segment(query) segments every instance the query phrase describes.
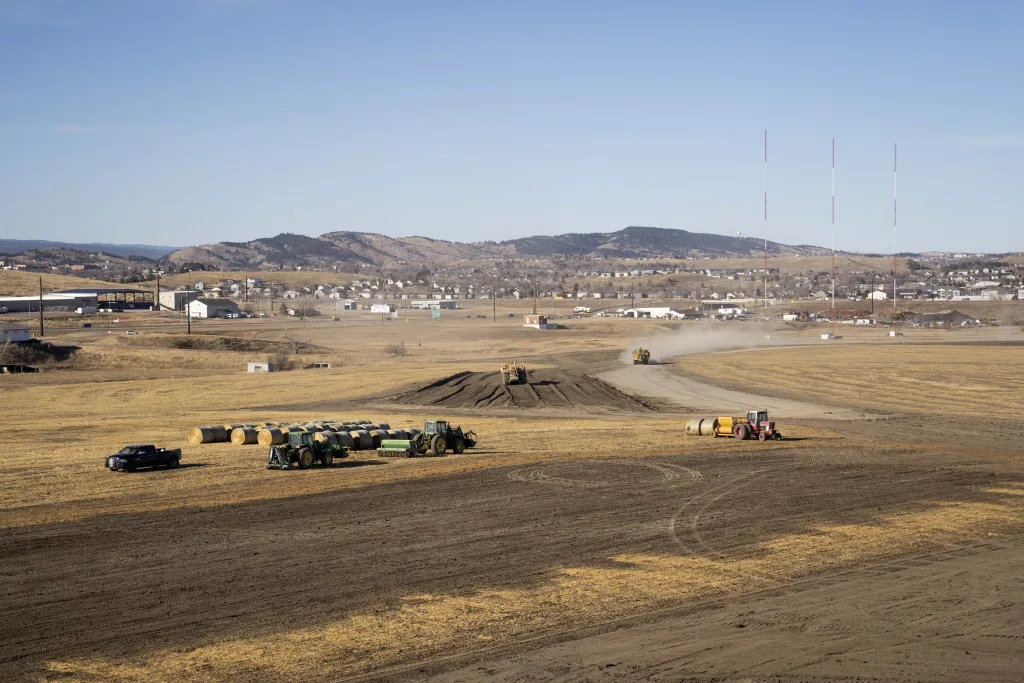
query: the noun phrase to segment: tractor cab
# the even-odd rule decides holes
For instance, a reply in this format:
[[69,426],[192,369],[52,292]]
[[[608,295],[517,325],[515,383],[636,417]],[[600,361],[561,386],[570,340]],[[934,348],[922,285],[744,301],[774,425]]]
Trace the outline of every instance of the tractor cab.
[[760,425],[765,422],[768,422],[768,411],[764,410],[762,411],[752,410],[748,411],[747,418],[748,422],[756,425]]
[[440,420],[427,420],[424,425],[424,433],[428,435],[441,434],[443,435],[447,433],[448,429],[448,425],[446,421]]
[[288,445],[294,448],[298,448],[304,445],[306,446],[310,446],[314,443],[313,434],[308,432],[290,432],[288,436]]

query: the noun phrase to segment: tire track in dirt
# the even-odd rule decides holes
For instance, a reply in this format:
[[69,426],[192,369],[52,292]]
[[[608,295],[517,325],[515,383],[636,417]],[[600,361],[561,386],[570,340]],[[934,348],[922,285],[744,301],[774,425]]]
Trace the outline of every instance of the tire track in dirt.
[[[572,488],[595,488],[633,486],[653,486],[670,484],[687,476],[688,480],[681,483],[686,486],[694,484],[702,478],[701,472],[684,466],[625,459],[593,459],[576,461],[569,463],[551,463],[518,468],[509,472],[506,476],[511,480],[519,482],[552,484]],[[581,465],[626,465],[630,467],[643,467],[653,470],[661,475],[659,480],[652,482],[627,481],[622,479],[601,479],[597,480],[556,476],[547,471],[577,467]]]

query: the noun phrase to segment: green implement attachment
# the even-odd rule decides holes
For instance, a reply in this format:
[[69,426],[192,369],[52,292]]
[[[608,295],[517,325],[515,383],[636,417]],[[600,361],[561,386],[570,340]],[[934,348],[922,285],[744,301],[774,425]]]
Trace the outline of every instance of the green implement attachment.
[[419,454],[419,450],[417,444],[417,440],[382,440],[380,446],[377,450],[378,457],[412,457]]

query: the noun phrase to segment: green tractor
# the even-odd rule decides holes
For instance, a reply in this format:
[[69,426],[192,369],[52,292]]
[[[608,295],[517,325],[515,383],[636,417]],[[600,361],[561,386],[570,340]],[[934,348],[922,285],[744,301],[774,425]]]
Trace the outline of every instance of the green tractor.
[[300,433],[289,433],[288,440],[285,444],[270,447],[269,459],[267,465],[267,469],[291,469],[294,464],[301,469],[306,469],[318,463],[324,466],[330,466],[336,458],[344,458],[348,456],[348,448],[343,445],[332,444],[325,441],[315,441],[312,433],[304,432]]
[[475,447],[478,441],[477,435],[472,431],[463,432],[460,426],[452,426],[445,420],[429,420],[425,422],[423,431],[410,440],[383,440],[376,453],[381,457],[398,456],[413,457],[419,455],[425,455],[429,451],[432,455],[441,456],[450,450],[457,454],[463,453],[465,449]]
[[460,425],[453,427],[445,420],[429,420],[424,423],[423,431],[418,438],[421,452],[426,452],[428,445],[431,452],[435,455],[443,455],[448,449],[457,454],[463,453],[466,448],[474,448],[477,442],[477,437],[474,431],[463,432]]

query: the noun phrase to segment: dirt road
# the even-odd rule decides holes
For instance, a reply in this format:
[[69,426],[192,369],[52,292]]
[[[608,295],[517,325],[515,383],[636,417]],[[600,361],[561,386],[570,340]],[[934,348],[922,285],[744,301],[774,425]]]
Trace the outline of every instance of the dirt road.
[[[642,395],[668,401],[685,410],[696,413],[741,415],[753,408],[766,408],[772,417],[795,419],[813,419],[818,418],[852,420],[866,418],[864,413],[844,408],[789,399],[765,396],[722,388],[693,379],[680,373],[670,363],[644,366],[625,366],[601,373],[598,377],[627,393]],[[756,378],[751,379],[751,388],[757,388]]]

